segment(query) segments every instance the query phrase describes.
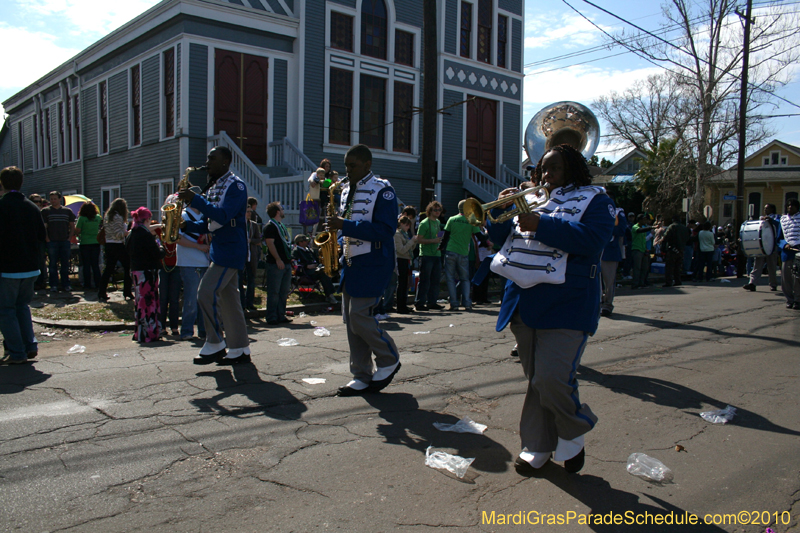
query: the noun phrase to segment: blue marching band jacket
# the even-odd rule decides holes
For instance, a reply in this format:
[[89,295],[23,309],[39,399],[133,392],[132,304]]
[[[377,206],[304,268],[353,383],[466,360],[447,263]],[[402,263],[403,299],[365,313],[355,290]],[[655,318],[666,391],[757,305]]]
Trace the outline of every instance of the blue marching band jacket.
[[246,213],[248,196],[246,184],[230,171],[216,181],[205,196],[196,194],[189,205],[199,210],[207,220],[194,223],[188,222],[184,231],[192,233],[212,233],[210,246],[210,260],[217,265],[240,270],[244,269],[248,253]]
[[[340,236],[340,247],[348,252],[350,263],[342,256],[341,286],[350,296],[358,298],[375,297],[382,295],[390,279],[395,267],[394,233],[397,227],[398,206],[395,192],[389,181],[376,177],[371,172],[355,184],[348,182],[343,186],[340,207],[340,216],[345,216],[347,212],[347,203],[350,187],[356,186],[349,219],[344,220]],[[345,246],[345,237],[349,238],[349,246]]]
[[[613,203],[602,188],[569,186],[554,190],[551,198],[567,206],[576,195],[586,197],[580,207],[550,209],[552,201],[536,210],[541,216],[536,233],[528,234],[531,239],[552,250],[554,255],[566,257],[566,268],[559,267],[563,275],[562,282],[539,282],[526,288],[508,279],[496,328],[499,332],[508,325],[515,312],[519,311],[523,323],[532,329],[569,329],[594,334],[599,323],[600,283],[600,265],[601,255],[613,232],[616,209]],[[501,224],[486,223],[492,242],[514,243],[514,235],[527,235],[515,228],[517,218]],[[492,271],[501,272],[495,266],[499,261],[494,257]],[[503,211],[494,209],[493,216],[497,217]],[[538,274],[541,279],[549,274]]]

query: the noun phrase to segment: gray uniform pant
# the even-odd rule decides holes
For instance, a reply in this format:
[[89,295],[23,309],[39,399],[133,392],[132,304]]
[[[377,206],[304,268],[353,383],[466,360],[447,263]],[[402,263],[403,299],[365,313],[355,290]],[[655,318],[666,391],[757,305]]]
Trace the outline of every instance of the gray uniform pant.
[[[373,313],[381,297],[361,298],[350,297],[345,287],[343,294],[342,308],[344,321],[347,327],[347,334],[350,351],[350,371],[355,379],[369,385],[377,368],[389,367],[399,362],[399,354],[394,341],[387,333],[379,327],[379,322],[374,318]],[[372,359],[373,352],[375,356],[375,365]]]
[[782,291],[786,299],[787,303],[796,303],[800,302],[800,277],[795,277],[792,272],[792,267],[795,261],[800,261],[800,253],[793,258],[783,262],[781,274],[781,281]]
[[[224,267],[212,263],[200,282],[198,290],[198,305],[203,317],[207,336],[206,343],[211,344],[222,343],[224,338],[228,349],[249,347],[249,342],[244,314],[240,302],[240,296],[238,288],[238,270],[234,268]],[[223,323],[225,332],[223,337]]]
[[520,433],[522,449],[531,452],[547,452],[556,450],[559,437],[565,440],[572,440],[591,430],[598,419],[588,406],[580,403],[576,373],[589,336],[581,331],[562,329],[534,329],[525,325],[517,311],[511,321],[511,329],[517,341],[519,356],[528,384],[520,421]]
[[605,309],[609,311],[613,311],[613,302],[615,294],[616,281],[616,277],[618,262],[614,261],[601,261],[602,286],[601,305],[601,309]]
[[755,257],[754,266],[750,273],[749,284],[756,285],[761,276],[764,265],[766,262],[768,273],[770,287],[777,287],[778,284],[777,279],[777,253],[773,253],[772,255],[766,256]]

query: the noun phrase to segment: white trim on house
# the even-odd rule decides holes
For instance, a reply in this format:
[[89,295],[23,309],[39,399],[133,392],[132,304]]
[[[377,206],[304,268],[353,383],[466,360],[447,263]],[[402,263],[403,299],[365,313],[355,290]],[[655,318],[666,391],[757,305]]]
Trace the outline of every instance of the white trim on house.
[[[174,191],[174,179],[168,178],[170,179],[151,180],[146,183],[147,191],[146,189],[147,206],[153,214],[154,218],[158,212],[159,213],[158,218],[161,219],[161,208],[164,204],[165,199]],[[151,190],[154,186],[158,186],[157,198],[154,198]]]
[[[100,197],[98,202],[94,202],[101,208],[101,216],[104,216],[106,211],[110,207],[110,203],[117,198],[121,198],[121,185],[118,183],[114,185],[107,185],[101,186],[100,191]],[[104,205],[104,195],[105,191],[109,193],[109,200],[108,205]],[[116,193],[112,192],[116,190]]]
[[[323,119],[323,151],[335,153],[346,152],[347,146],[329,143],[330,133],[330,69],[335,68],[351,72],[353,77],[353,92],[352,99],[350,145],[358,144],[360,140],[358,129],[360,121],[360,76],[364,74],[385,80],[384,141],[384,149],[371,148],[373,155],[390,160],[417,162],[419,158],[419,114],[414,114],[411,119],[410,152],[394,151],[393,147],[394,95],[394,82],[402,82],[413,86],[412,106],[418,106],[421,98],[420,89],[421,69],[398,64],[394,61],[395,53],[395,31],[399,29],[413,35],[414,39],[414,63],[421,66],[421,52],[422,28],[407,25],[396,21],[394,3],[390,0],[385,0],[387,15],[387,60],[361,55],[361,0],[357,0],[355,9],[337,4],[326,3],[325,16],[325,57]],[[331,12],[341,13],[352,18],[353,52],[331,48]]]

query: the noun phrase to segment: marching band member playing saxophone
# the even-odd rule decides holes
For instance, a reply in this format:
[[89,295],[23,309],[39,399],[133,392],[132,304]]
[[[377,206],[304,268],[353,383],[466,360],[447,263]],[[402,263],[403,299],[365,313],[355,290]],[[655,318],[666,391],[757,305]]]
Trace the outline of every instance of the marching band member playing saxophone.
[[[576,373],[589,336],[597,330],[600,314],[600,256],[613,231],[616,212],[610,199],[602,188],[590,186],[591,178],[585,159],[580,152],[568,145],[559,145],[547,152],[536,167],[534,182],[542,179],[550,194],[549,202],[507,222],[487,225],[491,241],[505,243],[492,261],[491,270],[508,279],[496,328],[499,332],[509,324],[517,342],[520,359],[528,384],[521,416],[520,431],[522,450],[514,465],[520,475],[531,475],[554,455],[555,460],[564,461],[567,472],[578,472],[584,465],[584,434],[593,428],[597,419],[588,406],[580,403]],[[500,199],[511,194],[516,190],[508,189],[500,193]],[[497,208],[493,216],[497,217],[502,210]]]
[[246,184],[229,169],[232,158],[231,150],[219,145],[209,152],[206,164],[209,181],[205,195],[197,195],[190,189],[181,189],[178,194],[188,207],[197,208],[208,220],[200,222],[187,222],[182,227],[186,232],[198,234],[210,232],[213,236],[210,246],[210,266],[200,282],[198,290],[198,303],[205,323],[206,341],[199,354],[194,359],[194,364],[209,364],[215,362],[225,365],[250,362],[250,350],[245,319],[238,289],[238,272],[244,268],[248,252],[246,213],[248,196]]
[[375,177],[371,171],[372,154],[366,145],[356,145],[346,152],[345,161],[349,182],[343,186],[341,198],[341,216],[328,217],[328,230],[341,230],[344,258],[341,275],[342,307],[350,349],[350,370],[354,379],[338,390],[338,396],[353,396],[379,391],[388,386],[400,367],[399,354],[394,341],[379,325],[373,314],[395,268],[394,235],[397,222],[398,206],[394,189],[388,181]]

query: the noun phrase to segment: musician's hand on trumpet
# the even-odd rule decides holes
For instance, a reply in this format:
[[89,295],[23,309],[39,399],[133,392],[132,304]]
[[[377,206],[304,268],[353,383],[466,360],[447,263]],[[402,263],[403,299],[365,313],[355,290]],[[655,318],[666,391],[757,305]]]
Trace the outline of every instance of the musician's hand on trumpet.
[[[500,192],[498,196],[498,201],[505,197],[511,196],[519,192],[521,190],[517,188],[507,188]],[[513,200],[506,203],[499,206],[499,208],[504,209],[508,208],[509,206],[513,204]]]

